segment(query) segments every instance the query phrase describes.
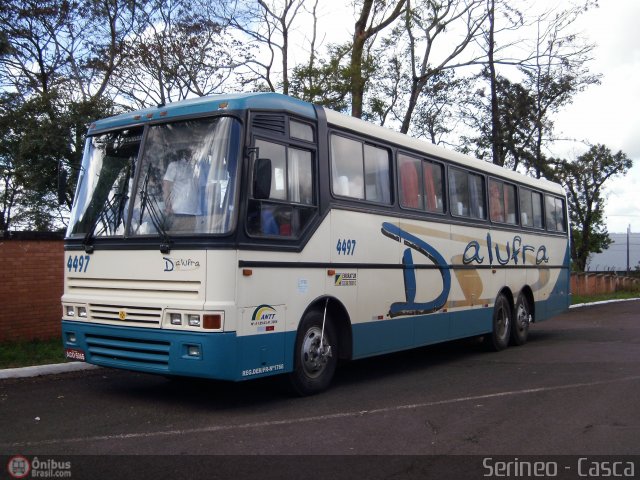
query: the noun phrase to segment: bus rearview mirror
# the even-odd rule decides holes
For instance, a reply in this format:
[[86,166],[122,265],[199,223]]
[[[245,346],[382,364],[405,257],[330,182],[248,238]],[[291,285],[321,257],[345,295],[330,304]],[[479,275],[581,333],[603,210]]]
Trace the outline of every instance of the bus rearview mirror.
[[258,158],[255,162],[254,166],[253,185],[253,197],[256,199],[269,199],[271,190],[272,173],[271,160],[264,158]]

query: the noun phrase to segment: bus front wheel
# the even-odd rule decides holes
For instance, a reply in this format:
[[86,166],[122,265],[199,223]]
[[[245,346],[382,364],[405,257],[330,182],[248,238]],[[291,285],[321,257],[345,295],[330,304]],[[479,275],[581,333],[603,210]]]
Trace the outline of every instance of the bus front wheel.
[[321,392],[329,387],[337,365],[338,354],[337,347],[337,338],[332,324],[329,318],[325,319],[323,328],[323,312],[312,311],[303,318],[299,327],[295,347],[294,369],[289,377],[292,388],[297,394],[305,396]]
[[499,351],[504,349],[508,346],[511,334],[512,323],[512,309],[509,301],[504,294],[499,294],[496,300],[493,311],[493,327],[492,331],[485,339],[488,348],[493,351]]

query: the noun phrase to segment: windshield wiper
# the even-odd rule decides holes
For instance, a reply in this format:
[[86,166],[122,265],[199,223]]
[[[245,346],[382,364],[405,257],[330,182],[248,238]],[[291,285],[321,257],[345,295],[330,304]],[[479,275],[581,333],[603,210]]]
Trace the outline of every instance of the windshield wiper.
[[[88,230],[84,237],[83,244],[86,253],[93,253],[94,249],[93,241],[95,237],[95,231],[101,219],[104,227],[100,230],[100,233],[108,231],[109,225],[113,225],[114,233],[122,218],[125,204],[129,197],[124,193],[118,193],[113,195],[113,202],[107,198],[106,201],[97,213],[91,222]],[[112,212],[110,216],[109,212]]]
[[164,215],[160,210],[157,200],[148,193],[147,190],[150,172],[147,172],[143,183],[143,187],[140,191],[141,201],[141,205],[138,224],[141,225],[145,210],[148,210],[148,215],[153,225],[161,237],[160,252],[165,254],[170,252],[170,247],[172,240],[164,226],[166,220]]

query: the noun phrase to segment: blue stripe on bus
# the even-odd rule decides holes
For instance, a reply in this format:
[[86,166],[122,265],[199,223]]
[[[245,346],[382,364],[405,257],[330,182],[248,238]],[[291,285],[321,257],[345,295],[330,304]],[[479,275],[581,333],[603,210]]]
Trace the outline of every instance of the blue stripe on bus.
[[[71,321],[61,321],[64,347],[82,350],[86,354],[86,362],[106,367],[119,368],[157,374],[192,376],[235,381],[291,371],[295,338],[295,332],[279,333],[237,337],[236,332],[194,332],[100,325]],[[188,356],[189,346],[198,346],[201,353],[199,357]],[[69,333],[75,334],[76,342],[68,342]]]
[[[261,109],[277,111],[287,111],[302,117],[315,120],[316,114],[313,105],[294,98],[274,93],[247,93],[243,94],[229,94],[195,98],[177,102],[160,107],[135,111],[96,121],[94,130],[103,130],[135,124],[140,124],[161,119],[166,120],[171,118],[210,113],[220,113],[224,111],[240,111],[248,109]],[[221,110],[220,105],[226,103],[226,107]],[[160,112],[165,112],[162,117],[159,116]]]
[[479,308],[456,312],[447,312],[356,324],[352,326],[353,340],[353,359],[361,358],[413,348],[476,335],[480,335],[490,332],[492,328],[492,322],[493,308]]

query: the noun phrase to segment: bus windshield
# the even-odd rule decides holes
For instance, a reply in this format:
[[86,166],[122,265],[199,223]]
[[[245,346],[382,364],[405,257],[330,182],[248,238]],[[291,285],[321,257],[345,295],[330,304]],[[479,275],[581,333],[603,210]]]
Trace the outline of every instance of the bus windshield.
[[221,117],[162,124],[150,126],[143,143],[143,126],[88,137],[74,205],[67,233],[67,237],[90,236],[94,237],[214,234],[228,233],[234,228],[235,216],[234,212],[239,144],[239,122],[229,117]]

